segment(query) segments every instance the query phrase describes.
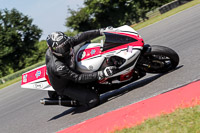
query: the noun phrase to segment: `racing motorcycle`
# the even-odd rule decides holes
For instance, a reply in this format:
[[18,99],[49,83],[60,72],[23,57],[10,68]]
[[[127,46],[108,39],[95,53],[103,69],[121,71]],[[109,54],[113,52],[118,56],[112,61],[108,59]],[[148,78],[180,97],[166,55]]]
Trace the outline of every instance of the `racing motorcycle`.
[[[75,55],[76,69],[78,71],[81,73],[90,73],[101,70],[104,70],[105,67],[111,66],[115,66],[118,68],[115,73],[115,74],[102,80],[97,82],[96,84],[107,84],[111,85],[132,82],[141,78],[147,73],[165,73],[175,69],[179,62],[179,57],[177,53],[173,50],[167,47],[163,46],[145,44],[143,39],[132,27],[125,25],[117,28],[110,27],[105,30],[104,35],[100,43],[90,43],[92,42],[85,43],[74,48]],[[68,105],[69,100],[68,98],[59,96],[54,90],[51,85],[48,78],[48,74],[46,70],[46,66],[44,65],[28,72],[22,74],[22,80],[21,87],[24,88],[43,90],[47,90],[48,92],[49,98],[43,98],[40,102],[45,105]],[[92,86],[91,89],[95,89]]]

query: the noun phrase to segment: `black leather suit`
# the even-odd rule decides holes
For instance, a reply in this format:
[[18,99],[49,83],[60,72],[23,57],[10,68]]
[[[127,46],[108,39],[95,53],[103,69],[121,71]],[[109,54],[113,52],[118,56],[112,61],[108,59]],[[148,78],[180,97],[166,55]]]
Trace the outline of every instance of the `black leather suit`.
[[[74,69],[75,63],[72,56],[68,55],[65,56],[67,57],[62,57],[56,56],[52,53],[50,49],[49,48],[46,52],[46,64],[48,76],[51,84],[55,91],[60,95],[65,95],[73,99],[78,101],[79,103],[83,105],[87,105],[90,107],[94,106],[98,101],[99,103],[99,96],[94,92],[88,89],[86,89],[87,83],[93,82],[98,80],[98,74],[97,72],[86,74],[81,74],[79,73]],[[100,36],[100,31],[98,30],[93,30],[91,31],[87,31],[80,34],[74,37],[69,38],[67,42],[67,45],[71,48],[86,41],[90,40],[99,36]]]

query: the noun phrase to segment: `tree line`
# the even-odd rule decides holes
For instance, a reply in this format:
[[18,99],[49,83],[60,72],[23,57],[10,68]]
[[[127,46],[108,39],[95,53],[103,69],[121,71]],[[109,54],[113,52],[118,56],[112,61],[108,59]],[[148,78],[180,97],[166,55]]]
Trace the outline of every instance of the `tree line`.
[[[34,64],[39,61],[44,60],[44,56],[47,48],[46,41],[39,41],[42,34],[42,30],[38,26],[33,24],[33,19],[14,9],[9,10],[5,9],[0,10],[0,77],[4,76],[17,71],[26,67]],[[111,26],[115,27],[126,24],[130,25],[134,23],[138,23],[139,21],[148,19],[146,13],[173,0],[169,0],[115,0],[84,0],[84,7],[80,8],[77,10],[68,9],[68,13],[70,14],[70,17],[66,18],[66,25],[70,30],[66,31],[65,33],[70,36],[87,30],[96,29],[104,27]]]
[[5,10],[0,10],[0,77],[2,77],[26,67],[36,63],[40,60],[45,59],[43,58],[44,54],[44,50],[47,47],[45,41],[43,41],[39,42],[40,36],[41,38],[42,31],[39,27],[33,24],[32,25],[33,20],[27,16],[24,15],[15,9],[10,10],[4,9]]
[[78,32],[87,30],[100,28],[110,26],[116,27],[125,24],[130,25],[134,23],[138,23],[139,21],[149,19],[146,15],[149,11],[153,10],[169,2],[174,1],[172,0],[85,0],[84,3],[85,6],[83,8],[79,8],[77,11],[70,9],[69,8],[69,13],[72,15],[66,19],[66,26]]

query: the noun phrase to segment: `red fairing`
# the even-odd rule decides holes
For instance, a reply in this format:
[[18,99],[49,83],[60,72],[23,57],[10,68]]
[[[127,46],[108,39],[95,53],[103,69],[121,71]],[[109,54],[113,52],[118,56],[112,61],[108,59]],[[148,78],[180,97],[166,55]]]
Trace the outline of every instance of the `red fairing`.
[[102,52],[100,48],[101,47],[96,47],[85,49],[79,52],[78,58],[77,59],[79,62],[86,59],[99,55],[100,55],[113,51],[126,48],[129,46],[136,47],[142,47],[144,46],[144,42],[142,38],[138,35],[134,35],[125,33],[113,32],[107,32],[110,33],[118,34],[130,37],[135,39],[139,41],[129,43],[116,47],[110,49]]
[[49,78],[47,74],[47,70],[45,65],[45,77],[47,81],[49,84],[50,86],[51,84]]
[[32,71],[30,71],[26,73],[22,74],[22,80],[21,85],[23,85],[31,82],[42,78],[46,78],[46,79],[50,86],[52,84],[50,83],[46,70],[47,72],[46,66],[43,66],[39,68]]
[[90,58],[97,55],[101,54],[101,52],[100,47],[95,47],[91,48],[85,49],[79,52],[78,59],[79,62],[86,59]]
[[132,77],[133,71],[133,70],[125,74],[121,75],[120,76],[120,81],[124,81],[130,79]]
[[44,67],[41,67],[32,71],[30,71],[22,75],[22,80],[21,85],[23,85],[27,83],[30,83],[31,82],[45,77],[46,71],[46,66],[42,66]]

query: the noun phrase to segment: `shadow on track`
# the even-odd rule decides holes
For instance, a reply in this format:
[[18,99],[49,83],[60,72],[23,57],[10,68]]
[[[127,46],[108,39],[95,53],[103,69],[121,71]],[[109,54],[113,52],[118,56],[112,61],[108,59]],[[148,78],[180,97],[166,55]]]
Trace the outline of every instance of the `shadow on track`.
[[[183,68],[183,65],[176,68],[176,69],[167,73],[153,75],[153,76],[143,79],[130,83],[118,89],[112,90],[101,95],[100,98],[101,103],[99,104],[102,104],[112,100],[125,94],[135,89],[139,89],[139,88],[144,86],[150,83],[164,75],[168,74],[176,70],[181,68],[182,66]],[[86,108],[82,106],[80,107],[73,107],[65,111],[60,114],[55,116],[49,120],[49,121],[57,119],[66,115],[71,114],[73,115],[79,113],[85,112],[91,109],[86,109]]]
[[115,90],[113,90],[104,94],[101,95],[101,104],[114,99],[123,95],[135,89],[139,89],[139,88],[144,86],[161,77],[164,74],[158,74],[153,76],[142,80],[136,81],[120,88]]
[[[151,77],[138,81],[136,81],[125,86],[115,90],[112,90],[101,95],[100,98],[101,103],[99,104],[102,104],[109,101],[121,96],[128,92],[138,88],[146,85],[162,76],[164,74],[157,74],[159,75],[155,75]],[[48,121],[56,120],[57,119],[62,117],[66,115],[73,114],[71,115],[84,112],[89,110],[91,109],[87,109],[82,106],[80,107],[73,107],[53,117],[49,120]]]
[[55,116],[48,120],[49,121],[55,120],[64,116],[70,114],[76,110],[78,108],[74,107],[71,107],[71,108],[65,111],[60,114]]
[[125,94],[126,93],[127,93],[135,89],[139,89],[139,88],[144,86],[150,83],[164,75],[166,75],[183,67],[183,65],[182,65],[180,66],[179,66],[175,69],[169,72],[165,73],[158,74],[154,74],[153,76],[146,78],[141,79],[137,81],[130,83],[118,89],[110,91],[101,95],[101,104],[105,103],[106,102],[116,98]]

